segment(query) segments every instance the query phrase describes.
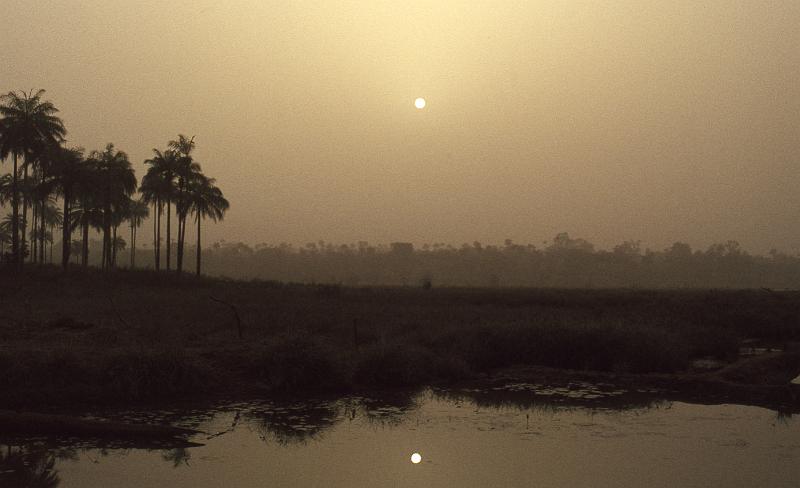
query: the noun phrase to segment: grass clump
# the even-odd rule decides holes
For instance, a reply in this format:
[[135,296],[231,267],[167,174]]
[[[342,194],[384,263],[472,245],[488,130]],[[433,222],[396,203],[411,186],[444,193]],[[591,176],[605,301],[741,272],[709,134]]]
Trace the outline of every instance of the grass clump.
[[101,373],[98,379],[100,388],[108,395],[123,400],[142,400],[196,393],[207,389],[211,373],[194,358],[179,350],[164,350],[138,351],[124,350],[120,352],[108,355],[100,361]]

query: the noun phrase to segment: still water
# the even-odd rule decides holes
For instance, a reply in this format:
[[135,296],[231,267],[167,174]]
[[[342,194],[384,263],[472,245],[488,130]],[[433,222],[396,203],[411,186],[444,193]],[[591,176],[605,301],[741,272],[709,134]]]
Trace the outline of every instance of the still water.
[[[118,419],[160,421],[204,431],[191,439],[201,447],[123,447],[66,439],[29,439],[0,441],[0,487],[194,487],[642,487],[800,487],[800,419],[761,407],[734,405],[702,405],[660,399],[651,392],[618,390],[577,383],[558,388],[527,384],[514,384],[487,390],[430,390],[402,395],[293,401],[265,401],[224,404],[198,410],[182,409],[104,414]],[[417,465],[410,460],[415,452],[422,458]]]

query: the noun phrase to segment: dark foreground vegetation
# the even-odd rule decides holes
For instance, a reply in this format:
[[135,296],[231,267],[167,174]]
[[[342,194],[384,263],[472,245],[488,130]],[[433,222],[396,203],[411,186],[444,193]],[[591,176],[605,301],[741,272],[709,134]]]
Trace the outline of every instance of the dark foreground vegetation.
[[[800,293],[771,291],[495,289],[420,288],[356,288],[183,278],[144,271],[88,271],[67,273],[41,266],[21,274],[0,270],[0,392],[0,405],[140,401],[191,396],[201,397],[271,392],[341,391],[453,382],[517,364],[615,373],[686,373],[698,357],[734,362],[745,339],[788,350],[800,339]],[[785,384],[798,372],[797,354],[789,355],[780,374],[731,380]]]

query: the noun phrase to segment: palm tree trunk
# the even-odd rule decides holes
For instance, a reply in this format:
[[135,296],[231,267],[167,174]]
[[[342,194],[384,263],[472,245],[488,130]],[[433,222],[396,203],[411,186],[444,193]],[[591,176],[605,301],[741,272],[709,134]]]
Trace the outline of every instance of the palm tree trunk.
[[13,166],[12,189],[12,262],[21,268],[20,257],[19,223],[19,200],[18,177],[18,157],[15,151],[13,155]]
[[40,218],[41,222],[40,227],[40,257],[39,262],[44,265],[45,261],[45,237],[46,231],[45,210],[45,205],[43,199],[42,206],[40,212]]
[[86,206],[86,202],[84,199],[84,205],[82,219],[82,267],[86,268],[88,265],[89,247],[88,240],[89,230],[89,226],[88,215]]
[[157,200],[157,218],[156,247],[156,259],[155,268],[158,272],[160,269],[161,240],[161,227],[162,205],[159,197]]
[[182,244],[181,240],[182,228],[182,221],[180,213],[176,211],[177,220],[178,224],[177,235],[177,252],[176,250],[177,257],[177,264],[176,266],[177,274],[181,274],[182,268]]
[[109,269],[111,264],[112,252],[112,228],[110,222],[110,210],[108,213],[106,227],[104,230],[105,252],[105,269]]
[[[23,202],[22,221],[21,242],[22,252],[24,253],[26,249],[27,239],[26,235],[27,231],[27,212],[29,196],[27,194],[23,194]],[[28,169],[28,160],[29,158],[26,154],[26,164],[23,170],[23,186],[27,192]],[[24,261],[24,257],[23,255],[20,261],[21,265]]]
[[[65,271],[68,267],[71,248],[71,241],[70,243],[71,236],[69,231],[71,218],[70,217],[70,194],[69,190],[65,188],[64,195],[63,226],[62,224],[62,267]],[[51,249],[51,255],[52,253],[52,247]],[[64,185],[66,188],[67,184]]]
[[134,256],[135,250],[134,245],[134,222],[132,217],[131,220],[131,248],[130,259],[131,265],[130,263],[130,268],[133,269],[134,265]]
[[111,267],[114,268],[116,267],[117,245],[117,232],[118,226],[114,224],[113,229],[113,236],[111,242]]
[[198,211],[197,220],[197,234],[196,257],[196,275],[199,277],[201,274],[201,219]]
[[186,231],[187,223],[186,225],[188,214],[188,210],[182,217],[183,223],[181,233],[181,256],[182,262],[186,257],[185,251],[186,251],[185,241],[186,243]]
[[171,268],[170,260],[171,262],[171,203],[169,199],[167,199],[167,208],[166,239],[166,269],[168,272]]
[[55,240],[54,233],[55,229],[55,225],[51,224],[50,229],[50,234],[52,238],[49,244],[49,264],[53,265],[53,253]]
[[187,213],[183,213],[179,218],[178,248],[178,271],[179,275],[182,272],[184,259],[185,259],[185,239],[186,227]]
[[157,205],[155,201],[153,203],[153,241],[154,263],[154,268],[158,271],[158,261],[157,252],[158,248],[157,239]]
[[101,264],[101,269],[106,269],[110,255],[109,257],[109,237],[110,232],[109,223],[109,209],[104,207],[103,212],[103,217],[102,228],[103,232]]
[[137,229],[135,226],[133,230],[132,245],[132,264],[131,266],[133,270],[135,267],[136,249],[136,245]]
[[35,202],[31,207],[32,212],[32,228],[30,238],[31,244],[31,248],[30,259],[32,263],[36,264],[38,238],[37,234],[38,214],[38,206]]

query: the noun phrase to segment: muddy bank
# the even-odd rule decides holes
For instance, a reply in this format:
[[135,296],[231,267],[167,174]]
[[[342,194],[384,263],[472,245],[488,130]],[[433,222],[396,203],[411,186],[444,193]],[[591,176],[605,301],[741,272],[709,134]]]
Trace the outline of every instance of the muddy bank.
[[454,385],[452,389],[480,389],[491,390],[506,389],[508,385],[517,385],[516,389],[534,393],[545,385],[549,387],[569,388],[573,385],[601,385],[608,389],[622,388],[631,392],[639,392],[647,396],[657,395],[667,399],[689,401],[696,403],[720,403],[724,402],[758,406],[796,413],[800,412],[800,384],[793,382],[800,373],[800,352],[775,352],[752,357],[747,357],[713,371],[686,372],[674,374],[633,374],[569,370],[530,366],[522,366],[498,370],[476,379],[460,382]]

